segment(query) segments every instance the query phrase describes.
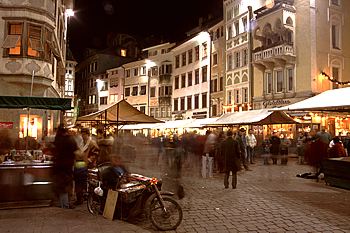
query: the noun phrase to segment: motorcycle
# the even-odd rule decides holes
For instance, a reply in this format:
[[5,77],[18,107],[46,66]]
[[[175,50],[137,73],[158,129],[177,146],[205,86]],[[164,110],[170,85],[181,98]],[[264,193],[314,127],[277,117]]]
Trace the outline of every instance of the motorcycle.
[[[124,220],[129,220],[143,213],[157,229],[165,231],[177,229],[176,228],[180,225],[183,218],[183,214],[181,206],[171,197],[175,194],[167,191],[161,191],[162,181],[156,178],[152,178],[136,174],[124,174],[111,179],[115,180],[112,189],[118,192],[118,197],[115,214],[117,218]],[[105,171],[111,168],[110,164],[103,164],[94,169],[89,169],[88,173],[87,192],[87,204],[88,210],[91,214],[98,215],[103,214],[103,211],[107,196],[107,192],[111,185],[103,178]]]

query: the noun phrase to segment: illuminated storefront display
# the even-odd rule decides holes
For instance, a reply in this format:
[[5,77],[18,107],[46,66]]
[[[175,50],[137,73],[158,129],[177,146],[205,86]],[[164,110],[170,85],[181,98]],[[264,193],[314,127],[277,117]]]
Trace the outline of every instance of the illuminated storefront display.
[[[42,119],[40,116],[36,115],[30,115],[29,117],[29,122],[26,114],[21,114],[20,117],[20,125],[19,138],[23,138],[27,136],[27,132],[28,132],[28,136],[38,139],[41,135],[42,127]],[[28,131],[27,129],[28,127]]]

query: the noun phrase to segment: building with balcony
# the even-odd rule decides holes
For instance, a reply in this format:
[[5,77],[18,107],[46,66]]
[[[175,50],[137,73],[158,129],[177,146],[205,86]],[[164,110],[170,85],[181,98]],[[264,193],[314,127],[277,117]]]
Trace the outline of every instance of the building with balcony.
[[225,44],[226,53],[226,57],[225,61],[226,65],[226,76],[225,80],[226,88],[225,90],[226,94],[226,102],[224,108],[224,112],[245,111],[251,109],[252,105],[253,85],[253,70],[250,63],[251,49],[250,25],[249,23],[252,17],[252,10],[260,8],[266,1],[254,1],[232,0],[226,0],[223,2],[226,45]]
[[[269,108],[287,105],[304,99],[329,89],[338,88],[340,82],[349,81],[350,63],[349,57],[350,53],[349,45],[344,42],[350,40],[350,19],[346,13],[346,9],[350,9],[350,2],[338,0],[312,1],[293,0],[275,0],[273,4],[259,8],[254,11],[255,20],[251,23],[255,26],[252,30],[254,42],[253,50],[254,78],[254,109]],[[332,80],[320,74],[326,72]]]
[[[0,91],[1,95],[6,96],[64,97],[66,54],[66,41],[67,19],[66,9],[73,7],[73,1],[68,0],[58,1],[47,0],[33,1],[12,0],[10,1],[1,1],[0,6],[0,15],[2,16],[0,20],[0,39],[1,43],[0,58]],[[34,109],[28,110],[17,109],[13,110],[7,109],[0,112],[0,121],[9,123],[11,131],[15,136],[24,137],[28,135],[37,139],[41,139],[46,135],[53,132],[53,130],[60,122],[58,111]]]
[[210,114],[209,88],[210,80],[210,75],[211,53],[210,54],[211,40],[210,35],[207,31],[203,31],[189,38],[172,49],[174,58],[173,81],[173,91],[172,102],[173,100],[172,111],[173,119],[209,118]]

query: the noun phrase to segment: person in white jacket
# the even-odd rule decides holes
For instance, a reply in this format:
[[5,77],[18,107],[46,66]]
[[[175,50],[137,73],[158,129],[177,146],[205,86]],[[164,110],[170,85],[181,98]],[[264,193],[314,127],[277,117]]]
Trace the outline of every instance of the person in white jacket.
[[257,144],[257,142],[256,138],[253,133],[253,130],[251,129],[249,129],[248,134],[246,137],[246,149],[247,155],[246,160],[247,158],[247,163],[255,164],[254,163],[254,157],[255,151],[254,151]]

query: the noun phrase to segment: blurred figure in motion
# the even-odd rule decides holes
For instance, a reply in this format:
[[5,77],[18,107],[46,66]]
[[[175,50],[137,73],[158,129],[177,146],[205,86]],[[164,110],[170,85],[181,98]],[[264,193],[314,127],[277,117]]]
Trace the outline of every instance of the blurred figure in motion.
[[215,151],[215,146],[217,139],[217,137],[215,133],[209,130],[207,130],[206,135],[207,137],[204,145],[204,149],[202,159],[202,177],[205,178],[209,177],[213,177],[213,167]]
[[54,151],[54,162],[53,166],[54,186],[54,191],[58,197],[59,203],[61,208],[70,208],[69,201],[69,193],[71,192],[73,179],[73,168],[75,157],[75,151],[77,151],[78,147],[75,140],[72,136],[68,134],[68,130],[61,125],[60,125],[57,131],[54,143],[55,148]]
[[232,188],[235,189],[237,185],[237,173],[241,168],[241,150],[240,150],[238,142],[232,137],[233,133],[230,129],[228,132],[227,130],[227,138],[223,141],[222,145],[222,149],[224,158],[224,170],[225,174],[224,179],[224,185],[226,189],[229,188],[229,180],[230,172],[232,172]]
[[5,156],[10,152],[10,150],[14,148],[14,142],[10,135],[10,131],[6,129],[0,129],[0,163],[1,163],[5,160]]

